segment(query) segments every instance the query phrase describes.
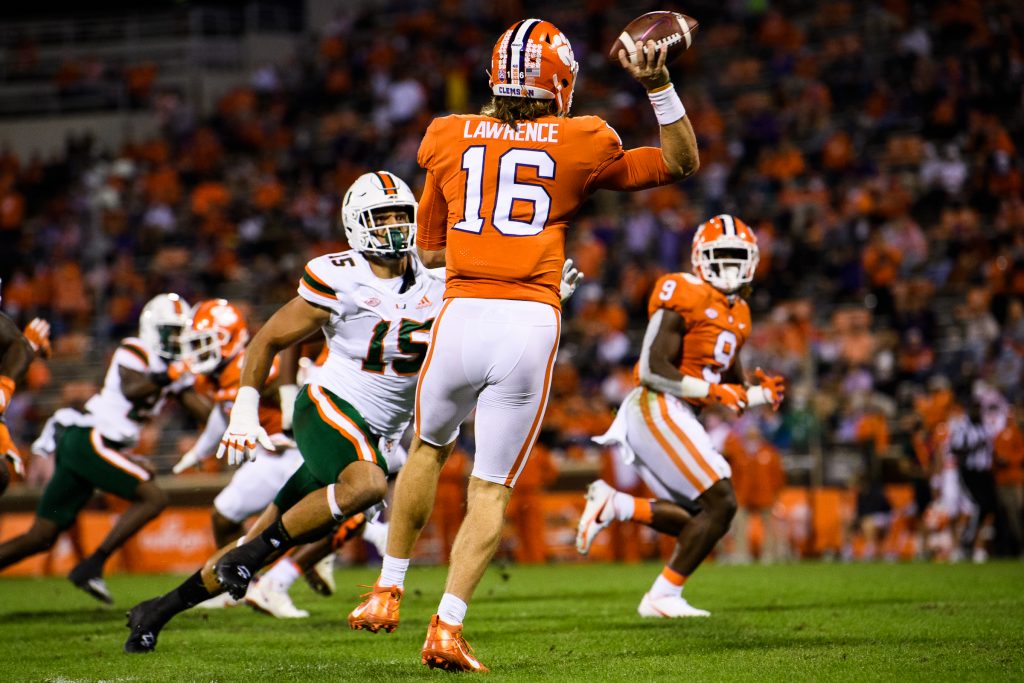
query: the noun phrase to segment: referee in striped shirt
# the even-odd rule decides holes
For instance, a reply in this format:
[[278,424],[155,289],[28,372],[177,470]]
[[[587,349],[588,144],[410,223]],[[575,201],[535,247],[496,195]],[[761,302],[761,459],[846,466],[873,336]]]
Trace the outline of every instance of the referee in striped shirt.
[[976,563],[986,561],[988,554],[986,547],[993,537],[994,521],[997,508],[997,497],[993,469],[993,442],[983,423],[981,403],[969,392],[961,398],[960,403],[965,409],[964,413],[951,419],[949,426],[949,448],[956,461],[958,471],[964,488],[976,506],[976,512],[966,530],[962,541],[965,551],[973,549],[972,557]]

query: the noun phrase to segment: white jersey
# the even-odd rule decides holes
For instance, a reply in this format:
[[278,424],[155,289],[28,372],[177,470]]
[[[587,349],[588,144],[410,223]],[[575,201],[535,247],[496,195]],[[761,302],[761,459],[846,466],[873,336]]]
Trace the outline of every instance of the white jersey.
[[93,418],[95,426],[103,437],[129,445],[136,443],[143,423],[160,411],[167,396],[182,391],[191,383],[191,377],[187,376],[165,387],[145,401],[134,403],[125,397],[121,389],[120,367],[148,374],[166,372],[168,364],[158,354],[148,349],[140,338],[124,338],[114,353],[107,371],[101,391],[90,398],[84,407]]
[[431,328],[443,302],[444,282],[428,273],[416,257],[411,258],[416,283],[401,293],[404,278],[381,279],[373,273],[366,258],[358,252],[352,250],[319,257],[308,262],[298,288],[298,294],[307,301],[332,311],[324,330],[329,350],[326,362],[311,373],[308,383],[321,386],[351,404],[378,435],[395,439],[403,433],[412,418],[418,374],[426,356]]

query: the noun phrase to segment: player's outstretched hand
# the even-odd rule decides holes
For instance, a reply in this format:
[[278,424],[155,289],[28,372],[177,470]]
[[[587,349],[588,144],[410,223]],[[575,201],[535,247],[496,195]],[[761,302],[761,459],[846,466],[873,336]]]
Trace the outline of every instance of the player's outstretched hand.
[[654,41],[650,40],[645,44],[637,40],[636,47],[636,62],[631,62],[627,55],[626,50],[620,49],[618,53],[619,62],[627,72],[649,91],[662,87],[670,83],[670,75],[666,65],[668,50],[664,48],[656,49]]
[[230,416],[228,427],[222,439],[216,455],[218,459],[226,457],[229,465],[238,465],[255,459],[255,450],[257,442],[269,451],[274,451],[275,448],[266,431],[260,424],[258,411],[259,403],[259,392],[252,386],[243,386],[238,391]]
[[0,422],[0,455],[9,460],[12,464],[16,473],[23,478],[25,474],[25,470],[23,461],[11,437],[8,429],[5,423]]
[[785,380],[783,376],[777,375],[767,375],[759,366],[755,371],[755,375],[766,395],[774,411],[778,410],[784,398],[785,388]]
[[28,323],[24,329],[23,334],[34,351],[41,356],[45,358],[49,358],[51,354],[50,333],[50,324],[45,320],[41,318],[35,318]]
[[708,400],[722,405],[737,413],[741,413],[746,408],[748,403],[748,399],[746,391],[743,386],[736,384],[710,384],[708,396]]
[[566,259],[562,269],[560,285],[560,298],[562,302],[566,301],[575,291],[584,278],[584,274],[575,267],[572,259]]

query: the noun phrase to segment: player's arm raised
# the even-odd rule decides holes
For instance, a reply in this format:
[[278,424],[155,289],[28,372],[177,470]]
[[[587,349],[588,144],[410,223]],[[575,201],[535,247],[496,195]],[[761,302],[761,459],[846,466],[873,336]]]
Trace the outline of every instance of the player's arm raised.
[[672,83],[666,63],[668,48],[656,50],[654,41],[648,41],[646,45],[637,42],[637,63],[632,63],[628,58],[625,50],[619,50],[618,57],[623,68],[646,89],[660,126],[661,153],[664,163],[673,177],[677,180],[693,175],[699,169],[699,156],[695,133]]
[[301,297],[295,297],[276,312],[252,339],[247,347],[238,392],[231,412],[228,426],[217,453],[218,459],[227,456],[229,464],[239,464],[251,458],[257,442],[269,450],[275,450],[265,430],[260,424],[258,411],[261,389],[266,381],[276,354],[309,336],[329,320],[331,312],[310,303]]
[[663,308],[655,311],[650,320],[645,335],[639,365],[640,383],[654,390],[684,398],[713,400],[739,413],[747,406],[746,390],[740,384],[713,384],[696,377],[684,375],[677,369],[676,362],[680,355],[686,330],[685,321],[680,314],[672,310]]

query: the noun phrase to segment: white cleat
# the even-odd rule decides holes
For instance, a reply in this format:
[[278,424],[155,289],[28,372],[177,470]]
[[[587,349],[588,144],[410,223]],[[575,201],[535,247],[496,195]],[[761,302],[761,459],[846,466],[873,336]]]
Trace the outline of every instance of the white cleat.
[[612,497],[617,491],[600,478],[589,485],[586,496],[587,502],[578,525],[576,544],[577,551],[584,556],[588,553],[592,543],[597,534],[614,520],[614,511],[612,507]]
[[309,612],[296,607],[293,603],[288,592],[275,586],[273,581],[251,582],[244,599],[246,604],[261,612],[280,619],[296,619],[309,617]]
[[676,597],[667,597],[652,598],[649,594],[645,594],[642,599],[637,609],[639,616],[647,618],[673,618],[696,617],[709,617],[711,612],[692,607],[682,596]]
[[237,606],[240,602],[231,597],[229,593],[226,591],[196,605],[196,608],[203,609],[220,609]]

